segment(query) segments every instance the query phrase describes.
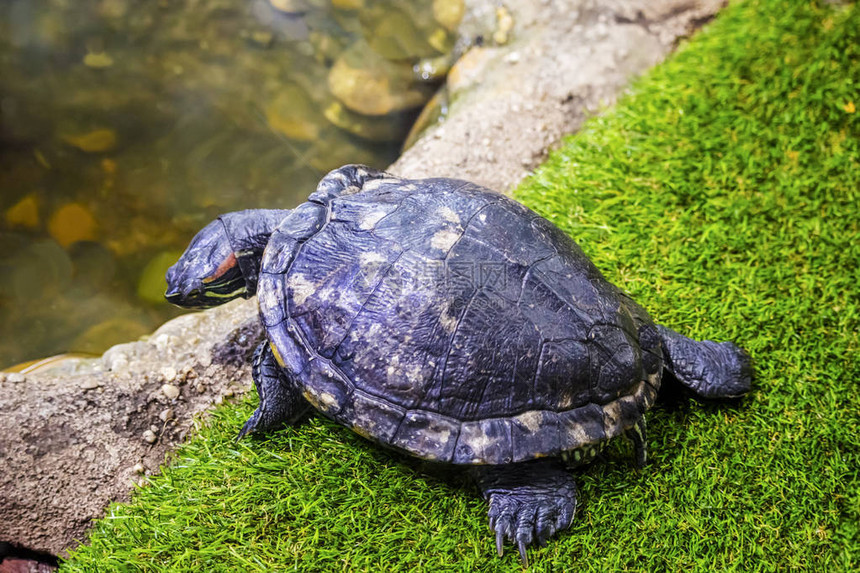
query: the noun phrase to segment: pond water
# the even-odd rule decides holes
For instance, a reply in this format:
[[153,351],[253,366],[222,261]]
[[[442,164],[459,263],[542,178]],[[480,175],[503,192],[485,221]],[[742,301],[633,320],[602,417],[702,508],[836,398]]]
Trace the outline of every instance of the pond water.
[[349,162],[384,167],[394,160],[413,119],[435,90],[453,46],[463,0],[6,0],[0,4],[0,319],[0,367],[61,352],[99,353],[113,344],[141,337],[180,312],[163,301],[165,269],[176,260],[195,232],[220,213],[253,207],[293,207],[302,201],[327,171]]

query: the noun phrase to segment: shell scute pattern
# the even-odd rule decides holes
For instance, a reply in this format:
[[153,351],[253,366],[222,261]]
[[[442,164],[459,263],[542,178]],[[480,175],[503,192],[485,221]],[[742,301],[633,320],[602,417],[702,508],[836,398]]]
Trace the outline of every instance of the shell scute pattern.
[[[609,439],[629,427],[653,401],[655,387],[640,381],[647,376],[659,387],[659,346],[640,353],[634,337],[651,322],[639,307],[627,311],[627,300],[605,280],[570,239],[528,209],[500,195],[468,183],[444,179],[423,181],[418,185],[389,176],[370,178],[357,192],[337,193],[337,185],[355,186],[353,174],[325,181],[310,200],[317,222],[325,209],[325,224],[318,228],[276,232],[267,250],[262,283],[276,295],[262,294],[260,306],[272,340],[291,372],[300,367],[306,398],[323,412],[364,435],[423,458],[462,464],[505,463],[555,455]],[[289,314],[273,300],[282,295]],[[310,356],[304,363],[296,357],[302,350]],[[598,331],[604,343],[593,340]]]

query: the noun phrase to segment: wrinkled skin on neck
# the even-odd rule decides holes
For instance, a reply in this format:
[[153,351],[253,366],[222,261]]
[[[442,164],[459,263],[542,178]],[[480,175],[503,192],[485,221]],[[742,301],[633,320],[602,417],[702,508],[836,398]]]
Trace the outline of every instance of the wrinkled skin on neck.
[[241,296],[247,299],[255,294],[263,251],[274,229],[289,214],[289,210],[246,210],[222,215],[210,223],[197,234],[181,257],[166,273],[168,288],[165,294],[168,301],[183,308],[211,308]]

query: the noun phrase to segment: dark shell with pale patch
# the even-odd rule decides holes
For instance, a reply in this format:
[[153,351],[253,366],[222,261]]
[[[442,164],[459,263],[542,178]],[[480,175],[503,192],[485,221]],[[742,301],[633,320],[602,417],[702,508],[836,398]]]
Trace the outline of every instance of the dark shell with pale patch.
[[260,312],[277,359],[300,386],[306,399],[324,414],[365,436],[424,459],[461,464],[501,464],[521,461],[594,447],[630,428],[652,404],[659,386],[663,363],[660,337],[646,312],[605,279],[574,242],[548,221],[513,200],[473,184],[453,179],[405,180],[357,166],[347,166],[329,174],[308,201],[293,211],[274,232],[264,254],[258,290]]

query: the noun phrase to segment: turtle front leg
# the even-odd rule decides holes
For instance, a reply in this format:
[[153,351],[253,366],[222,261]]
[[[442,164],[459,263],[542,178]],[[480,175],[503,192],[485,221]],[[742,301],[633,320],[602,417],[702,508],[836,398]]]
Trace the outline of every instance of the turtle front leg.
[[503,555],[503,543],[505,538],[516,542],[523,565],[528,566],[526,547],[536,541],[543,546],[552,535],[569,527],[575,513],[577,502],[577,489],[573,478],[559,460],[538,460],[527,462],[495,466],[479,466],[475,468],[476,480],[484,498],[489,501],[489,511],[490,527],[496,532],[496,545],[499,556]]
[[296,422],[311,407],[302,396],[297,387],[289,381],[283,370],[276,361],[269,342],[264,340],[255,352],[252,365],[252,374],[260,399],[260,404],[252,416],[247,420],[236,439],[238,440],[251,433],[268,432]]

